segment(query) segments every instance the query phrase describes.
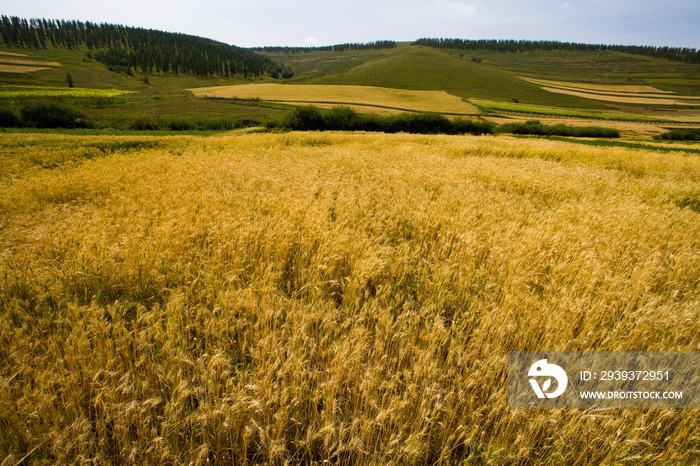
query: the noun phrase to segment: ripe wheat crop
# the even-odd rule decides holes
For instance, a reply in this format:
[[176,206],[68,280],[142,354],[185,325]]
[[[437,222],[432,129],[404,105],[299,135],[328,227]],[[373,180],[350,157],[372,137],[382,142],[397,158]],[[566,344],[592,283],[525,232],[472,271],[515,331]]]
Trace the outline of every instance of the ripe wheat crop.
[[442,91],[412,90],[387,88],[371,86],[325,85],[244,84],[238,85],[190,89],[193,94],[200,97],[239,98],[244,99],[257,98],[269,101],[295,103],[352,104],[365,106],[369,109],[395,109],[428,112],[469,115],[478,113],[478,109],[461,98]]
[[700,460],[700,418],[693,410],[510,410],[507,405],[507,351],[516,350],[700,350],[700,157],[688,155],[515,138],[319,133],[229,135],[213,137],[128,137],[1,134],[0,142],[0,464],[48,464],[397,464],[697,464]]

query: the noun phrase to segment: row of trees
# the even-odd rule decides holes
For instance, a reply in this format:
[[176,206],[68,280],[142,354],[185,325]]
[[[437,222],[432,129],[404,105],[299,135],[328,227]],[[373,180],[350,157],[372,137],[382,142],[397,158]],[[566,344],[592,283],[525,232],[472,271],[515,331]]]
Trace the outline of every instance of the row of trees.
[[38,19],[24,19],[2,15],[0,22],[0,35],[4,43],[10,46],[39,49],[51,46],[72,49],[88,48],[88,58],[94,58],[113,70],[127,72],[132,68],[136,71],[155,73],[191,74],[200,77],[218,76],[223,77],[242,75],[246,78],[258,77],[272,70],[278,70],[279,66],[269,58],[249,50],[196,36],[108,24],[99,24],[87,22]]
[[592,44],[552,41],[502,40],[478,40],[423,38],[416,41],[411,45],[422,45],[435,48],[448,49],[475,50],[488,50],[504,52],[549,51],[557,50],[574,51],[613,51],[689,63],[700,63],[700,49],[677,47],[667,47],[620,45]]
[[376,50],[396,48],[397,45],[395,41],[385,40],[366,43],[346,43],[327,46],[293,47],[272,46],[249,48],[249,50],[258,52],[281,53],[293,54],[300,53],[310,53],[331,51],[340,52],[351,50],[368,50],[372,49]]

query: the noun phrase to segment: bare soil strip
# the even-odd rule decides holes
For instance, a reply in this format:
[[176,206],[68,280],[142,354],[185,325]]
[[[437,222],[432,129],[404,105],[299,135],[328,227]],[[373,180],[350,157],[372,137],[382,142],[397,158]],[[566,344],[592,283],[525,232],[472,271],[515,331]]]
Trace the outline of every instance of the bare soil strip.
[[39,67],[21,66],[0,64],[0,73],[24,74],[51,69],[47,67]]
[[58,67],[63,66],[59,63],[55,62],[35,61],[31,60],[15,59],[11,59],[0,57],[0,64],[19,65],[26,65],[45,66]]
[[17,57],[27,57],[27,55],[26,54],[14,53],[10,52],[0,51],[0,56],[3,55]]

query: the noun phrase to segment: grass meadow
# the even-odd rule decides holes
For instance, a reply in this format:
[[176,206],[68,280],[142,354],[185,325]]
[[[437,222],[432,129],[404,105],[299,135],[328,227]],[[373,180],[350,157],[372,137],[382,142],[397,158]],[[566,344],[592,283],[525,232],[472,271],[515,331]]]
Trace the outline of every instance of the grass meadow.
[[561,141],[486,136],[474,137],[330,133],[230,134],[208,137],[88,136],[0,133],[0,464],[334,464],[338,465],[545,464],[667,465],[700,463],[700,419],[694,410],[652,409],[606,410],[510,410],[507,405],[507,352],[513,350],[700,350],[700,157],[674,152],[576,145]]

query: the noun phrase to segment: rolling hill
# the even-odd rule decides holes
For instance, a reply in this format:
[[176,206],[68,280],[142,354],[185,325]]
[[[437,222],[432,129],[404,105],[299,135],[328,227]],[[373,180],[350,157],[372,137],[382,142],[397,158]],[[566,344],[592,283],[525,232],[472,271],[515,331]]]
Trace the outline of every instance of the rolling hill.
[[523,81],[514,73],[486,65],[455,57],[441,51],[421,46],[413,46],[396,50],[391,54],[368,61],[347,71],[332,75],[315,77],[305,83],[359,85],[419,90],[440,90],[464,98],[477,98],[507,101],[516,98],[519,102],[577,108],[604,108],[604,105],[569,96],[556,96],[542,90],[539,86]]
[[[406,43],[354,44],[350,47],[300,48],[264,48],[259,52],[197,37],[135,28],[68,21],[25,20],[3,17],[0,23],[0,108],[19,114],[21,107],[50,99],[81,109],[96,128],[129,129],[159,128],[168,130],[209,127],[216,128],[261,125],[290,111],[294,105],[313,102],[326,107],[343,103],[374,113],[400,110],[429,111],[458,115],[481,112],[500,119],[532,118],[534,114],[562,118],[577,117],[650,121],[686,125],[700,122],[700,115],[692,97],[700,95],[700,65],[670,61],[616,51],[544,50],[513,52],[482,50],[439,49]],[[347,101],[333,97],[337,91],[325,89],[323,95],[301,98],[299,85],[351,86],[445,93],[465,106],[476,104],[482,110],[459,111],[451,107],[449,111],[428,101],[409,105],[372,101],[370,94]],[[257,99],[199,99],[188,89],[253,84],[280,83],[278,93],[288,89],[290,94]],[[639,100],[640,96],[601,96],[595,87],[620,85],[654,87],[669,99]],[[67,76],[83,92],[61,93],[54,88],[67,88]],[[90,89],[131,91],[127,94],[108,96]],[[565,88],[545,84],[552,80],[567,83]],[[665,131],[660,125],[652,133]],[[207,59],[198,63],[197,55]]]

